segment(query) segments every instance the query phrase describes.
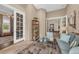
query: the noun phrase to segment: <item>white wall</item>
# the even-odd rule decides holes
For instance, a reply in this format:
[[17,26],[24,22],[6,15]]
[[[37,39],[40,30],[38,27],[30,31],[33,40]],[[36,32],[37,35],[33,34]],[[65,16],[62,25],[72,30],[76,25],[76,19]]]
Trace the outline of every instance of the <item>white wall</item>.
[[76,29],[70,26],[68,26],[68,31],[71,32],[79,33],[79,4],[69,4],[67,7],[67,15],[70,15],[74,10],[76,13],[76,20],[75,18],[76,24]]
[[33,17],[36,17],[37,15],[37,9],[35,9],[35,8],[32,4],[28,4],[26,7],[26,25],[25,23],[26,27],[26,31],[27,35],[26,35],[28,38],[28,40],[32,40],[32,23]]
[[25,29],[26,27],[25,32],[26,36],[26,40],[32,40],[32,23],[33,17],[37,17],[39,21],[39,25],[40,29],[39,28],[40,32],[40,37],[46,36],[45,35],[45,29],[46,31],[45,27],[46,13],[46,11],[42,9],[38,10],[31,4],[27,4],[27,6],[25,6],[25,8],[20,5],[10,5],[17,8],[25,12],[26,16],[25,23]]
[[46,27],[45,23],[46,19],[46,11],[43,9],[41,9],[37,10],[32,4],[28,4],[25,6],[24,6],[20,4],[12,4],[14,5],[10,5],[12,6],[24,12],[25,12],[26,17],[25,15],[26,19],[25,17],[25,34],[26,40],[32,40],[32,23],[33,17],[37,17],[39,21],[39,25],[40,29],[39,28],[40,32],[40,37],[46,36],[45,35],[46,31],[45,27]]
[[39,24],[40,30],[39,28],[40,32],[40,37],[46,36],[45,35],[46,30],[45,27],[46,15],[46,11],[42,9],[39,9],[38,12],[37,17],[38,15]]

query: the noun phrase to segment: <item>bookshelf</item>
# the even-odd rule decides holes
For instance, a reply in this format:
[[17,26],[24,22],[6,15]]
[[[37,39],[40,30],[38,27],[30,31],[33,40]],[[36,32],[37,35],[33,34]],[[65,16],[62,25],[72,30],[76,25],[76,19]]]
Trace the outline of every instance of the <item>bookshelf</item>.
[[32,21],[32,40],[35,41],[39,39],[39,21],[37,19],[39,18],[34,18]]

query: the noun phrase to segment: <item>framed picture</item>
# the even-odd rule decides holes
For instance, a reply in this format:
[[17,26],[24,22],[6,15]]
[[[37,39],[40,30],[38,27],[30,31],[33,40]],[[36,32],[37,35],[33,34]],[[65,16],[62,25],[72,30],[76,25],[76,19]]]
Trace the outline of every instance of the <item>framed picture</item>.
[[50,26],[49,31],[52,32],[54,31],[54,24],[50,24]]
[[70,14],[68,17],[68,19],[69,25],[73,27],[74,28],[76,28],[76,12],[74,11],[71,13]]

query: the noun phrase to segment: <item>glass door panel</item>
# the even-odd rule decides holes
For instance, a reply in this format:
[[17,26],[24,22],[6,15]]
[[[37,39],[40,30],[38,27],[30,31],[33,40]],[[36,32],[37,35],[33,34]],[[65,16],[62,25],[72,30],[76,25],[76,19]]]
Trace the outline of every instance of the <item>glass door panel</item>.
[[14,43],[24,40],[24,13],[23,13],[20,11],[15,11],[14,14]]

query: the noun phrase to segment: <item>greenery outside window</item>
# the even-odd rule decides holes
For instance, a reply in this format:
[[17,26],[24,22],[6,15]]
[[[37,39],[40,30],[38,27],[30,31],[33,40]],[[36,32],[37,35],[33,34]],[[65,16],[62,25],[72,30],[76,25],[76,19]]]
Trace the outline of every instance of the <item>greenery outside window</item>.
[[10,31],[10,17],[8,16],[3,16],[3,22],[2,27],[3,33],[11,32]]

